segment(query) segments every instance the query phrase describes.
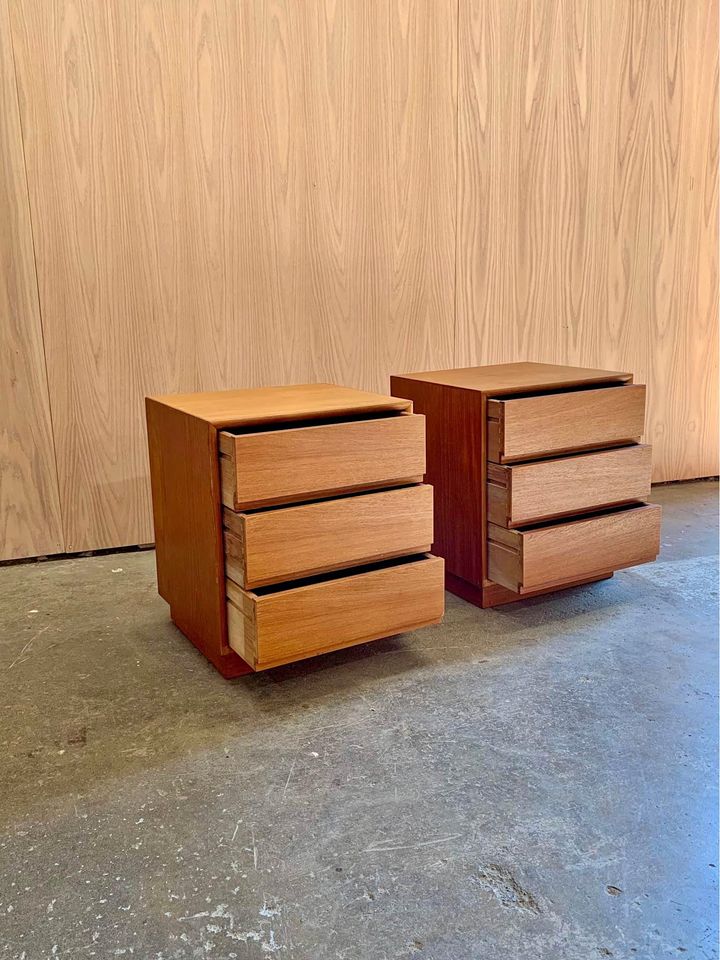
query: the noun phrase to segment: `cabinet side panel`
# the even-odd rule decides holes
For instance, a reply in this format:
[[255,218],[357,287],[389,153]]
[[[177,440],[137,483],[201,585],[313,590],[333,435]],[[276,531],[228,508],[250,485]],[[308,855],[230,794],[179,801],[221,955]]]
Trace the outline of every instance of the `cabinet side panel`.
[[391,394],[413,400],[413,410],[426,416],[426,482],[433,486],[435,523],[433,553],[446,559],[446,572],[478,585],[483,583],[483,530],[482,509],[484,490],[483,466],[484,462],[484,431],[481,392],[465,390],[397,377],[391,377]]
[[208,423],[149,399],[146,403],[159,593],[170,604],[172,620],[225,676],[238,676],[251,670],[227,645],[224,566],[216,432]]

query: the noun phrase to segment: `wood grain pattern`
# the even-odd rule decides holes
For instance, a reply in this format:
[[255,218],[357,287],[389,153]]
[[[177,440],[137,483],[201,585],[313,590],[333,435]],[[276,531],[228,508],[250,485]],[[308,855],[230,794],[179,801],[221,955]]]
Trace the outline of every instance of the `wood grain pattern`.
[[643,432],[645,416],[645,385],[628,384],[623,386],[573,391],[509,399],[490,399],[487,404],[488,424],[488,459],[509,462],[586,449],[597,448],[638,440]]
[[[53,491],[52,439],[39,357],[39,313],[25,293],[29,256],[27,215],[15,210],[4,284],[17,306],[3,312],[12,322],[10,383],[34,384],[2,411],[13,440],[4,479],[4,556],[146,543],[152,536],[142,396],[324,379],[384,390],[389,372],[523,359],[632,370],[648,387],[647,441],[653,443],[655,481],[717,474],[718,154],[718,1],[526,0],[306,0],[188,0],[179,4],[153,0],[2,0],[4,72],[14,49],[57,463],[59,495]],[[3,176],[20,174],[14,85],[3,72]],[[10,178],[12,204],[24,193]]]
[[38,295],[24,158],[7,0],[0,1],[0,344],[0,559],[13,559],[63,551],[63,545],[51,420],[38,300]]
[[171,617],[179,628],[225,677],[235,677],[249,672],[249,668],[227,644],[224,562],[216,429],[211,424],[149,397],[146,406],[152,487],[158,587],[160,595],[169,603]]
[[435,536],[433,551],[446,560],[446,572],[474,583],[481,583],[483,574],[483,550],[478,548],[471,532],[482,531],[485,478],[484,434],[485,408],[482,393],[394,375],[391,379],[391,391],[394,395],[411,399],[415,411],[426,418],[426,482],[432,485],[434,494]]
[[[357,419],[324,424],[330,395],[347,407],[349,391],[311,386],[307,390],[263,389],[254,400],[244,392],[234,393],[234,414],[241,434],[219,433],[214,419],[233,417],[226,392],[214,399],[203,393],[195,405],[188,396],[173,404],[157,397],[146,400],[159,593],[168,601],[173,621],[226,678],[250,671],[436,621],[443,610],[443,565],[416,552],[432,540],[432,488],[423,485],[387,492],[243,514],[226,511],[224,531],[221,501],[221,461],[232,466],[234,482],[264,501],[288,489],[307,500],[314,490],[300,491],[298,483],[361,482],[365,473],[374,479],[410,463],[419,474],[424,468],[424,418],[406,412],[407,402],[373,396],[372,407],[382,403],[391,410],[383,420],[374,412],[367,418],[368,394],[359,391]],[[322,417],[317,425],[302,426],[283,420],[273,430],[248,424],[247,419],[266,415],[268,410]],[[397,465],[389,463],[388,448],[396,445]],[[407,589],[408,596],[392,596],[391,589]],[[259,441],[260,447],[247,448],[247,441]],[[257,592],[246,593],[234,580]],[[322,585],[315,574],[323,569]]]
[[403,555],[429,551],[433,540],[433,495],[431,486],[420,484],[415,486],[245,514],[224,510],[226,575],[247,589]]
[[190,0],[180,3],[136,0],[111,5],[95,0],[10,0],[37,253],[62,506],[69,551],[149,541],[152,537],[143,414],[143,395],[324,380],[385,389],[390,370],[452,363],[454,317],[456,1],[430,3],[268,0]]
[[522,530],[509,530],[493,524],[488,524],[488,572],[491,579],[512,590],[522,593],[639,564],[654,560],[659,553],[661,508],[656,505],[643,505],[619,510],[599,516]]
[[488,520],[495,524],[512,527],[557,517],[649,498],[652,452],[650,445],[633,445],[617,449],[509,466],[488,464]]
[[395,375],[393,379],[399,381],[425,382],[484,392],[495,397],[526,392],[539,392],[614,383],[627,383],[633,381],[632,373],[528,361],[506,363],[441,370],[431,370]]
[[310,499],[365,488],[403,484],[421,480],[425,470],[425,420],[421,415],[402,414],[385,418],[342,422],[235,435],[224,431],[220,433],[222,502],[233,511],[268,504]]
[[352,415],[356,417],[382,413],[412,411],[411,403],[402,399],[357,390],[333,384],[318,383],[213,392],[201,392],[186,395],[176,394],[153,398],[158,401],[213,424],[216,428],[257,426],[263,424],[282,424],[299,420],[329,419]]
[[256,671],[348,646],[415,629],[440,620],[444,612],[443,563],[441,558],[428,555],[421,559],[381,566],[370,571],[320,579],[310,584],[264,594],[244,591],[231,581],[227,582],[229,639],[231,645]]
[[[628,424],[639,430],[642,424],[644,388],[631,385],[631,373],[607,373],[590,369],[585,382],[582,369],[559,366],[556,373],[546,365],[521,363],[469,370],[438,371],[392,377],[392,392],[413,401],[413,409],[426,415],[428,477],[433,483],[436,512],[434,551],[446,559],[446,588],[478,606],[486,607],[519,599],[518,586],[522,579],[521,532],[505,528],[511,512],[508,497],[514,468],[488,461],[491,455],[498,459],[505,446],[499,422],[515,404],[530,403],[526,414],[515,417],[515,439],[532,446],[540,436],[541,453],[556,441],[583,444],[590,435],[600,444],[627,433]],[[530,485],[519,484],[525,510],[543,509],[545,489],[538,489],[543,469],[550,471],[547,495],[554,498],[553,509],[563,500],[562,479],[574,478],[575,488],[568,491],[567,500],[618,488],[629,491],[624,473],[618,482],[617,467],[590,466],[586,477],[569,465],[584,457],[567,457],[526,465],[530,472]],[[564,578],[524,587],[524,595],[538,594],[552,589],[607,578],[615,568],[606,555],[602,566],[568,571]],[[638,479],[636,490],[647,490],[648,455],[643,451],[645,484]],[[488,526],[493,530],[493,544],[488,543]],[[499,511],[502,526],[487,521],[496,519]],[[586,553],[593,555],[594,544],[588,543]],[[559,380],[571,389],[557,389]],[[607,397],[617,396],[606,409]],[[610,387],[599,387],[603,382],[616,384]],[[527,421],[532,420],[532,430],[526,430]],[[624,451],[611,451],[613,458]]]
[[459,30],[457,237],[457,320],[456,365],[491,363],[525,358],[633,370],[638,381],[648,383],[647,441],[653,444],[655,481],[718,474],[717,396],[718,222],[718,0],[685,3],[566,0],[461,0]]
[[37,256],[38,276],[56,445],[61,507],[68,551],[152,541],[150,492],[144,422],[143,396],[196,387],[195,343],[201,335],[189,254],[181,84],[183,50],[178,6],[159,3],[10,2]]

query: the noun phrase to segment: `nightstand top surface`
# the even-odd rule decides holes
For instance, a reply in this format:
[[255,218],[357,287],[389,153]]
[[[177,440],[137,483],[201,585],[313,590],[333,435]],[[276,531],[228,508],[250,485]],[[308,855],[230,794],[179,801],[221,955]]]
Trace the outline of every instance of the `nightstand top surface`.
[[513,363],[401,374],[393,378],[398,380],[419,381],[477,391],[495,395],[525,390],[552,389],[598,383],[628,382],[632,380],[632,373],[532,362]]
[[332,384],[320,383],[299,385],[266,387],[212,392],[155,396],[147,399],[166,405],[218,427],[237,426],[341,416],[346,415],[411,410],[411,401],[362,391]]

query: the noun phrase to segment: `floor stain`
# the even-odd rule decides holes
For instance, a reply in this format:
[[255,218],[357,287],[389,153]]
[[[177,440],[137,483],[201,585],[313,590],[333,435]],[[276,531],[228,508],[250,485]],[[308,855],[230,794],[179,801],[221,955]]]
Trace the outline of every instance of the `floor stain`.
[[505,907],[512,907],[532,913],[541,914],[541,907],[532,893],[524,888],[515,878],[509,870],[501,865],[491,863],[480,868],[477,874],[472,878],[473,882],[494,895],[501,905]]

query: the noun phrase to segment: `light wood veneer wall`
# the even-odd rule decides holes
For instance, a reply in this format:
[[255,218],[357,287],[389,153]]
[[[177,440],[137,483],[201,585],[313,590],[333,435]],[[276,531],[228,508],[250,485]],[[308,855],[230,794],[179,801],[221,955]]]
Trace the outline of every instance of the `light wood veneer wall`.
[[390,372],[529,359],[629,369],[649,385],[648,439],[655,445],[655,480],[717,474],[718,13],[716,0],[371,0],[177,0],[0,0],[0,327],[4,341],[0,361],[0,557],[7,558],[135,544],[153,540],[142,397],[154,393],[324,380],[386,391]]

